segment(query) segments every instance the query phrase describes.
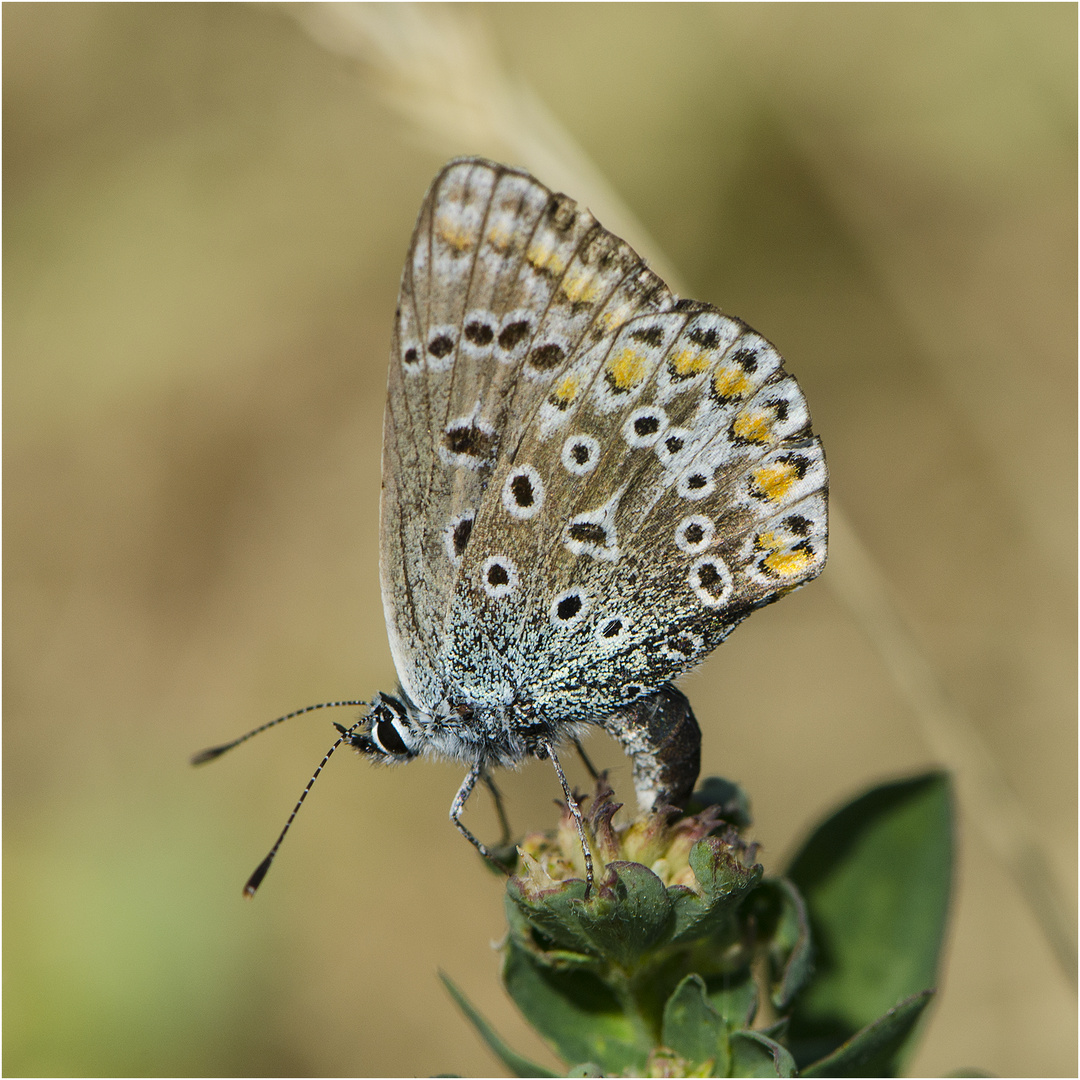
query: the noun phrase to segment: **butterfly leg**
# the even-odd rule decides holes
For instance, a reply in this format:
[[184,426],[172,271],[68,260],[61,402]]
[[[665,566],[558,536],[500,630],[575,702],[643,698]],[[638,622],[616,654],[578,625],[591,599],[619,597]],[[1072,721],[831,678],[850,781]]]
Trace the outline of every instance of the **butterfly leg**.
[[506,872],[506,867],[502,865],[490,850],[480,841],[472,833],[460,820],[464,807],[478,780],[483,779],[490,784],[482,762],[477,762],[470,770],[461,785],[453,801],[450,813],[450,820],[458,830],[478,851],[481,855],[500,869]]
[[567,805],[575,819],[585,862],[586,872],[586,882],[585,899],[589,898],[593,881],[593,864],[591,850],[586,835],[582,816],[579,805],[574,797],[553,747],[550,743],[542,743],[555,769],[561,784]]
[[505,809],[501,793],[488,772],[484,770],[481,774],[481,778],[485,785],[491,793],[502,832],[498,847],[504,847],[510,844],[511,838],[511,829]]
[[575,738],[572,741],[578,754],[594,782],[601,777],[599,772],[595,767],[586,753],[579,739]]

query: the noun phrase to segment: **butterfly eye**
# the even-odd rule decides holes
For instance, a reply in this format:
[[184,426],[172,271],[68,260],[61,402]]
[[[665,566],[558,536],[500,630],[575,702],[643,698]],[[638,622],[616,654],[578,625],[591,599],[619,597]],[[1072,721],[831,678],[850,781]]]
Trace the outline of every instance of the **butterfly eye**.
[[385,753],[397,756],[411,756],[411,752],[398,729],[394,720],[388,719],[380,719],[373,726],[371,734],[377,746]]

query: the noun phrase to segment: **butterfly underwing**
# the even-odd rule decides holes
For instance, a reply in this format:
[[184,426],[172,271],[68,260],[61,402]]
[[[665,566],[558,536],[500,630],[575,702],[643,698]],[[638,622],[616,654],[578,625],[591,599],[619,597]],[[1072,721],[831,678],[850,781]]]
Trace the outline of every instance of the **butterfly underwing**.
[[474,158],[451,161],[435,179],[421,209],[403,272],[394,330],[384,431],[380,553],[383,602],[401,693],[378,704],[366,734],[373,752],[403,757],[429,752],[461,759],[474,773],[551,752],[591,723],[607,727],[644,762],[636,769],[640,802],[681,801],[697,776],[657,780],[656,745],[675,728],[697,726],[670,681],[707,655],[746,615],[815,577],[825,564],[827,535],[827,470],[803,395],[771,344],[743,323],[706,304],[677,299],[636,253],[567,196],[553,193],[526,172]]
[[[426,753],[458,760],[469,769],[450,811],[453,822],[484,854],[487,850],[460,821],[464,803],[478,781],[490,782],[490,770],[534,757],[552,760],[571,809],[577,811],[557,751],[596,724],[613,735],[631,757],[640,807],[680,804],[690,794],[698,773],[700,736],[693,712],[671,681],[704,658],[750,613],[813,579],[825,565],[828,471],[802,392],[771,344],[741,321],[708,304],[677,298],[628,245],[601,226],[589,211],[521,170],[474,157],[451,161],[433,181],[421,208],[404,267],[393,330],[383,437],[380,560],[382,599],[399,689],[377,697],[364,716],[338,739],[376,760],[404,762]],[[273,857],[273,850],[248,885],[252,892]]]

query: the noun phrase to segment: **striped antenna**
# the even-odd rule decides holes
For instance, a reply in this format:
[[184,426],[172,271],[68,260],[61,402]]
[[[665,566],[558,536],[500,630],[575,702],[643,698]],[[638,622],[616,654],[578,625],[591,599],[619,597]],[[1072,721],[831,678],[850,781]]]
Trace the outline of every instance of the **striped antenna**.
[[[350,739],[355,731],[365,721],[361,720],[346,728],[335,724],[341,734],[329,749],[307,783],[278,837],[269,852],[250,876],[244,887],[243,894],[248,900],[252,897],[266,875],[275,856],[314,783],[334,752],[344,743]],[[351,702],[349,704],[367,704]]]
[[[265,876],[283,840],[313,785],[332,755],[342,744],[350,739],[355,731],[365,721],[361,719],[348,728],[335,724],[340,736],[327,752],[309,780],[282,830],[270,851],[252,874],[245,885],[243,894],[247,899],[252,897]],[[228,743],[206,749],[194,755],[191,760],[192,765],[199,765],[217,758],[226,752],[255,736],[287,720],[319,709],[343,707],[370,706],[370,702],[362,700],[341,700],[311,705],[282,716],[264,724]]]
[[200,751],[191,758],[191,765],[199,765],[214,759],[255,736],[285,721],[315,710],[339,707],[369,706],[371,702],[358,700],[342,700],[307,706],[266,723],[228,743]]

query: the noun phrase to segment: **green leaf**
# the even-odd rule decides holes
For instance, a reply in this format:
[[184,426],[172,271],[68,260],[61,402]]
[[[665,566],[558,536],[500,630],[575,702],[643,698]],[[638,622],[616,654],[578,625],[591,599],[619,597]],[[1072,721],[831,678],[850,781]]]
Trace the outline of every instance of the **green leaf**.
[[660,878],[646,867],[637,863],[614,861],[607,865],[606,872],[591,898],[576,905],[574,911],[583,932],[594,950],[626,970],[632,969],[645,952],[667,939],[674,924],[673,905]]
[[699,976],[692,974],[683,979],[664,1006],[661,1042],[689,1063],[700,1064],[711,1062],[713,1076],[727,1076],[730,1057],[726,1025],[707,997],[705,983]]
[[748,967],[736,972],[706,977],[708,1000],[731,1029],[737,1029],[750,1026],[756,1013],[758,1004],[758,988]]
[[[543,927],[542,918],[533,923],[512,896],[508,885],[504,903],[511,938],[517,945],[533,955],[540,964],[557,969],[580,969],[603,970],[606,963],[594,954],[560,948],[548,935]],[[581,948],[589,948],[585,938],[581,935]]]
[[934,985],[949,903],[952,851],[952,823],[949,779],[942,773],[931,774],[877,787],[831,815],[813,834],[792,861],[788,874],[806,901],[815,951],[815,977],[796,1000],[791,1016],[790,1044],[801,1066],[830,1053],[896,1003]]
[[505,987],[525,1017],[567,1063],[595,1062],[607,1073],[642,1070],[653,1042],[648,1032],[624,1012],[613,991],[591,972],[580,970],[558,970],[546,967],[531,954],[511,940],[506,947],[502,977]]
[[769,947],[770,970],[772,974],[771,997],[774,1006],[779,1010],[785,1010],[799,992],[808,982],[813,972],[811,941],[808,913],[805,902],[794,885],[785,878],[764,883],[770,885],[780,894],[780,916]]
[[578,911],[585,892],[585,881],[570,879],[552,888],[538,889],[520,877],[511,877],[507,883],[506,902],[511,928],[520,927],[520,921],[514,919],[515,913],[511,907],[511,902],[528,925],[538,930],[549,939],[553,947],[552,951],[560,950],[587,954],[592,951],[591,943],[582,931],[578,917]]
[[896,1064],[920,1016],[934,994],[932,989],[910,997],[861,1030],[831,1054],[804,1069],[800,1075],[810,1077],[881,1077],[897,1075]]
[[788,1017],[784,1017],[761,1029],[760,1033],[782,1044],[786,1044],[789,1021]]
[[731,1077],[795,1077],[796,1065],[794,1058],[783,1046],[759,1032],[746,1030],[732,1033],[730,1041],[731,1051]]
[[739,860],[738,853],[723,838],[713,836],[698,841],[691,850],[688,860],[704,896],[700,896],[682,886],[672,886],[667,890],[674,903],[675,913],[674,943],[681,943],[716,934],[732,926],[735,913],[744,898],[760,881],[764,869],[759,865],[744,867]]
[[605,1075],[602,1069],[594,1063],[588,1062],[573,1067],[566,1074],[568,1078],[601,1078]]
[[508,1046],[467,999],[464,994],[445,973],[440,972],[439,977],[458,1006],[474,1026],[484,1041],[511,1073],[517,1077],[555,1077],[559,1075],[519,1055]]

